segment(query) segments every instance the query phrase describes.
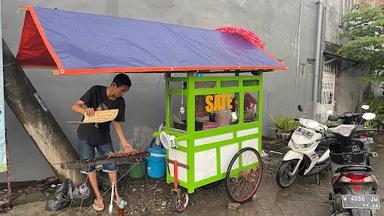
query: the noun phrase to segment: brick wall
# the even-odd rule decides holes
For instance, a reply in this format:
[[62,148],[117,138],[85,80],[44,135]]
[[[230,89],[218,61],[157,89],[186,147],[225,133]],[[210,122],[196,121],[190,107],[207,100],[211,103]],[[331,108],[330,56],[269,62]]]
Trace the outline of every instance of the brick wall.
[[352,4],[354,5],[355,4],[359,4],[369,6],[379,7],[379,6],[384,4],[384,0],[352,0]]

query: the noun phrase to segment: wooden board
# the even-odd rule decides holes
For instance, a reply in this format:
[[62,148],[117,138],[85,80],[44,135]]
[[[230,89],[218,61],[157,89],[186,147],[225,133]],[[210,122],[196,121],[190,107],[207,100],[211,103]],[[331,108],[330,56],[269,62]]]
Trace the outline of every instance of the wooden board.
[[98,123],[102,123],[112,121],[115,119],[118,114],[118,109],[111,109],[107,110],[95,111],[95,115],[91,116],[84,115],[84,117],[83,121],[67,121],[67,123],[74,124],[79,124]]

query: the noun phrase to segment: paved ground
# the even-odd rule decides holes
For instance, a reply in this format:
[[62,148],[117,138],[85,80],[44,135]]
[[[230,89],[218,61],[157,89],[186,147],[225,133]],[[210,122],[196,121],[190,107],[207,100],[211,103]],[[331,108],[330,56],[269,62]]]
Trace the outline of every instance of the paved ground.
[[[125,193],[130,204],[126,211],[126,215],[225,215],[234,216],[238,215],[267,216],[321,216],[330,215],[330,206],[327,202],[330,189],[330,173],[324,173],[321,177],[321,184],[316,186],[314,177],[303,178],[299,178],[290,188],[284,189],[279,188],[274,179],[277,166],[282,156],[278,154],[269,153],[269,157],[264,159],[265,165],[265,169],[262,184],[253,201],[244,204],[237,210],[231,210],[227,208],[229,201],[226,195],[225,190],[223,185],[211,190],[198,189],[195,193],[191,195],[191,203],[186,211],[181,214],[174,213],[171,203],[170,190],[173,185],[168,185],[163,182],[149,179],[140,181],[128,179],[123,185],[122,191]],[[97,215],[93,208],[85,212],[86,208],[81,209],[77,207],[68,208],[59,212],[53,213],[44,210],[46,195],[42,193],[36,193],[27,195],[14,203],[17,205],[6,215]],[[379,158],[372,158],[372,163],[377,179],[379,180],[380,188],[384,188],[384,172],[383,168],[384,162],[384,139],[382,136],[372,149],[379,153]],[[284,149],[277,147],[277,144],[270,144],[270,147],[266,146],[267,152],[271,149],[284,152]],[[384,216],[383,208],[376,214]],[[109,215],[106,210],[98,215]]]

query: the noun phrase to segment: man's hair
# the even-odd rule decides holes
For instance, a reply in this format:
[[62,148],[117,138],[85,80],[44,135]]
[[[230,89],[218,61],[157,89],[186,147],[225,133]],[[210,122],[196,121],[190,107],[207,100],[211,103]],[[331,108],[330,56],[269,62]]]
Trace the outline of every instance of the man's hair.
[[129,76],[123,73],[120,73],[116,75],[113,80],[112,83],[116,83],[116,86],[119,87],[123,85],[125,85],[129,87],[131,87],[131,81],[129,77],[127,77]]

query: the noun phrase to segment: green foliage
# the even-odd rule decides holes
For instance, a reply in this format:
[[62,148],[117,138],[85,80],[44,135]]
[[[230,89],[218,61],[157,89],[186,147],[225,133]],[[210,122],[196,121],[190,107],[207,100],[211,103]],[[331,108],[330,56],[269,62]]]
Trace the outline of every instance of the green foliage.
[[365,67],[369,70],[370,74],[364,78],[374,81],[384,81],[384,5],[379,8],[365,7],[356,6],[350,13],[343,17],[343,26],[345,31],[338,36],[342,39],[345,39],[346,41],[339,51],[342,56],[364,62]]
[[273,130],[274,129],[283,132],[291,132],[295,130],[299,125],[299,123],[295,121],[294,120],[292,117],[282,117],[280,116],[275,118],[271,117],[272,118],[272,122],[274,126]]
[[369,112],[376,114],[376,118],[373,120],[366,123],[370,125],[365,125],[368,127],[375,127],[384,126],[384,97],[373,98],[373,97],[365,101],[364,100],[364,104],[370,105]]
[[5,164],[0,164],[0,172],[4,172],[7,171],[7,165]]

